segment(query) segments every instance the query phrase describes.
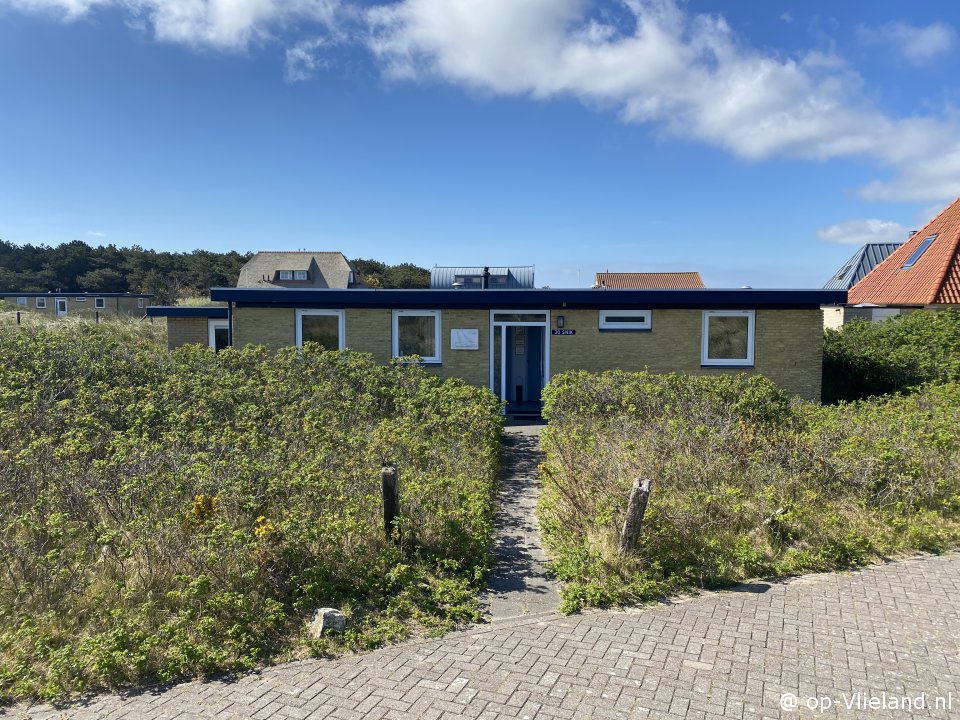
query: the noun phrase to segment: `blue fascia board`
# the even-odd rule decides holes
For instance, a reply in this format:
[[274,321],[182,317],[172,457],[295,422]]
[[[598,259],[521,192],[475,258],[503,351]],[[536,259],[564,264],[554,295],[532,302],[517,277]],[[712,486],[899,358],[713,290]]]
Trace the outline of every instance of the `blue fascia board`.
[[210,306],[195,307],[187,306],[147,306],[146,311],[147,317],[202,317],[218,319],[228,319],[228,307]]
[[724,309],[783,309],[818,308],[823,305],[839,305],[847,302],[847,290],[801,289],[675,289],[671,290],[593,289],[498,289],[494,290],[394,289],[281,289],[211,288],[211,300],[232,302],[238,306],[320,308],[487,309],[606,309],[663,308]]

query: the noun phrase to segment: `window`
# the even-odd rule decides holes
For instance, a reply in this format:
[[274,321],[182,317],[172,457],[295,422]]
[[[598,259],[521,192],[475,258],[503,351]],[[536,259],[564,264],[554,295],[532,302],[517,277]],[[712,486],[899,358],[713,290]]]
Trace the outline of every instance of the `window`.
[[852,268],[852,264],[847,264],[840,269],[834,277],[833,279],[838,280],[842,279]]
[[348,284],[352,285],[356,282],[355,278],[355,274],[353,270],[350,270],[349,273]]
[[144,306],[144,299],[142,298],[138,298],[138,309],[142,309]]
[[229,346],[229,321],[220,319],[208,319],[208,339],[209,345],[216,353]]
[[86,297],[82,296],[76,296],[75,299],[76,302],[86,302]]
[[701,365],[732,366],[752,366],[754,362],[754,335],[755,313],[751,310],[703,311]]
[[938,235],[934,234],[924,239],[918,247],[901,267],[901,269],[911,269],[915,264],[934,241]]
[[342,310],[297,310],[296,341],[297,347],[302,347],[304,343],[310,342],[317,343],[326,349],[335,351],[344,349],[344,314]]
[[441,314],[439,310],[394,310],[393,315],[393,357],[399,357],[413,355],[419,356],[423,362],[437,363],[441,362]]
[[651,311],[647,310],[601,310],[599,317],[599,330],[651,330]]
[[493,319],[494,323],[511,322],[524,322],[547,323],[547,313],[523,313],[495,312]]
[[27,298],[25,297],[18,297],[17,300],[17,305],[20,306],[26,306],[27,304]]
[[104,309],[105,307],[105,298],[99,297],[95,299],[95,308],[98,309]]
[[300,281],[304,281],[308,279],[307,271],[303,270],[299,270],[294,272],[294,279]]
[[37,297],[36,300],[36,308],[39,309],[45,309],[46,307],[46,298],[41,297]]
[[283,281],[284,280],[293,280],[293,272],[288,270],[280,270],[279,273],[279,280]]

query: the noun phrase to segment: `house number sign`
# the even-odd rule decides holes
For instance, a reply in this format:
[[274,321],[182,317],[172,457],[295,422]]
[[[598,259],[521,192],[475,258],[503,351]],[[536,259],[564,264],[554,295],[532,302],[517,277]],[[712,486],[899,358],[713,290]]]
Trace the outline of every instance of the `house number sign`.
[[577,334],[575,329],[553,329],[551,332],[552,335],[559,336],[568,336]]

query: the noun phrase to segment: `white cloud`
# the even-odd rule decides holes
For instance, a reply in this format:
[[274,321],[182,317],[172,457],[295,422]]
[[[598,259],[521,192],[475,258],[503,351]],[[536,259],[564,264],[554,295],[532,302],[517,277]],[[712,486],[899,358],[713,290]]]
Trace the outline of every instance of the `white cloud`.
[[328,60],[320,55],[319,51],[328,44],[325,38],[319,37],[299,42],[286,50],[286,54],[284,76],[286,81],[291,84],[308,81],[314,78],[319,70],[327,69],[330,64]]
[[[960,193],[960,117],[893,117],[876,107],[862,77],[838,55],[813,51],[789,57],[757,48],[735,33],[722,16],[692,13],[676,0],[614,0],[621,12],[603,13],[594,0],[400,0],[368,6],[353,0],[0,0],[0,6],[57,12],[70,21],[105,5],[126,9],[131,24],[150,28],[159,40],[238,51],[255,42],[289,37],[284,74],[288,82],[305,81],[329,65],[328,44],[364,43],[389,81],[440,81],[491,94],[547,99],[572,97],[593,108],[615,110],[625,122],[649,124],[665,135],[702,142],[751,161],[783,156],[819,161],[852,156],[873,162],[884,176],[859,190],[861,198],[872,201],[952,199]],[[917,60],[947,52],[954,44],[954,30],[938,22],[922,28],[896,23],[873,29],[861,28],[865,38],[904,38],[897,46]]]
[[782,21],[789,24],[794,22],[794,18],[790,12],[783,12],[779,17]]
[[86,235],[94,237],[101,238],[106,237],[106,233],[105,233],[101,231],[96,231],[92,230],[86,232]]
[[861,245],[870,242],[904,242],[908,235],[908,228],[896,222],[877,219],[852,219],[824,226],[817,230],[817,238],[830,243]]
[[269,38],[276,28],[296,23],[312,23],[330,26],[334,23],[340,0],[0,0],[0,6],[5,4],[19,10],[46,11],[58,14],[66,21],[75,20],[97,8],[110,6],[126,9],[137,26],[144,22],[153,29],[153,33],[158,40],[180,43],[193,46],[206,46],[224,50],[242,50],[253,41]]
[[956,34],[952,27],[940,22],[935,22],[925,26],[915,26],[902,22],[892,22],[879,27],[861,26],[857,28],[857,35],[861,42],[874,45],[881,45],[891,50],[911,64],[919,66],[929,64],[935,59],[950,52],[954,47],[956,40]]
[[370,34],[367,45],[381,63],[385,77],[396,80],[437,80],[504,95],[524,95],[539,99],[572,96],[591,106],[616,108],[626,122],[653,123],[668,134],[721,147],[749,161],[783,155],[818,160],[842,157],[865,157],[892,171],[892,178],[861,189],[864,199],[936,199],[956,196],[954,178],[960,178],[960,126],[951,119],[893,118],[879,110],[863,90],[864,79],[836,55],[812,52],[796,57],[782,57],[754,49],[737,36],[721,16],[687,13],[673,0],[622,0],[632,20],[628,25],[605,23],[590,14],[591,5],[585,0],[404,0],[367,11]]

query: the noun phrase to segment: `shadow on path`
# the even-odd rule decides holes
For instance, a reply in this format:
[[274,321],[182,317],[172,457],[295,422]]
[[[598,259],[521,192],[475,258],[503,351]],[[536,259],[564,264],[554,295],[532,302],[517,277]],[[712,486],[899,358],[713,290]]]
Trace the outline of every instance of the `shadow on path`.
[[542,423],[513,424],[505,429],[503,439],[503,467],[497,512],[493,552],[495,565],[488,578],[488,589],[483,598],[491,621],[535,614],[555,612],[560,601],[557,585],[546,571],[546,555],[543,549],[535,514],[538,491],[537,469],[542,457],[539,447],[539,435]]

